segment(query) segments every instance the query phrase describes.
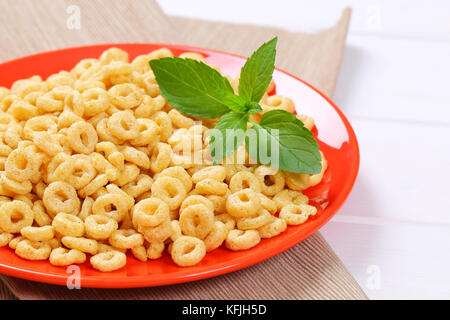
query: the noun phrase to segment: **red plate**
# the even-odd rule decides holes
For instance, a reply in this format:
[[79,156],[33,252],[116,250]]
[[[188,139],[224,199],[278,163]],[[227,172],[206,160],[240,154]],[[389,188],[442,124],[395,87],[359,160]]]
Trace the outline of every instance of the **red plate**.
[[[282,252],[299,243],[323,226],[336,212],[349,194],[357,175],[359,164],[359,153],[357,141],[353,129],[341,111],[324,95],[308,84],[284,71],[276,69],[274,73],[277,94],[288,96],[295,102],[297,113],[312,116],[316,123],[315,135],[329,163],[324,179],[320,184],[305,192],[319,209],[318,214],[302,225],[288,227],[287,231],[272,239],[262,240],[259,245],[247,251],[233,252],[221,247],[206,255],[201,263],[192,267],[182,268],[175,265],[167,254],[162,258],[155,261],[141,262],[129,255],[126,267],[112,273],[104,273],[94,270],[88,262],[81,266],[81,286],[86,287],[111,288],[126,288],[164,285],[191,281],[215,276],[247,267],[262,261]],[[244,58],[226,53],[210,50],[183,46],[154,44],[109,44],[65,49],[38,54],[0,64],[0,86],[10,87],[14,81],[36,75],[45,78],[62,70],[69,70],[80,60],[86,58],[98,58],[102,52],[113,45],[127,51],[132,59],[138,55],[144,54],[161,47],[169,47],[176,55],[188,51],[199,52],[206,56],[207,62],[219,65],[223,73],[236,76],[245,62]],[[14,254],[13,250],[3,246],[0,250],[0,273],[26,279],[54,284],[65,285],[70,274],[65,267],[54,267],[47,261],[36,262],[24,260]]]

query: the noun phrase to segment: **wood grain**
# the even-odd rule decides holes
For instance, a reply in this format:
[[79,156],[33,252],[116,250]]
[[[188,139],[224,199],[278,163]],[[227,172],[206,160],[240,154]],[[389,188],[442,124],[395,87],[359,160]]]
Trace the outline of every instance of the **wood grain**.
[[[0,50],[0,62],[17,57],[58,48],[90,44],[118,42],[153,42],[176,43],[206,47],[247,55],[262,43],[275,35],[279,35],[280,41],[277,65],[301,77],[316,86],[329,96],[333,93],[343,52],[346,34],[350,18],[350,9],[345,10],[341,19],[334,27],[316,34],[293,33],[278,29],[210,22],[167,16],[163,14],[155,1],[117,0],[102,1],[92,0],[67,1],[63,0],[20,0],[16,1],[0,0],[0,9],[3,28],[0,32],[0,44],[5,50]],[[367,299],[364,293],[320,234],[316,233],[300,244],[275,257],[249,268],[215,278],[179,285],[152,288],[117,290],[84,289],[71,291],[63,287],[48,285],[4,276],[0,277],[19,299],[307,299]],[[68,29],[66,25],[68,15],[65,10],[73,2],[80,8],[81,26],[79,30]]]

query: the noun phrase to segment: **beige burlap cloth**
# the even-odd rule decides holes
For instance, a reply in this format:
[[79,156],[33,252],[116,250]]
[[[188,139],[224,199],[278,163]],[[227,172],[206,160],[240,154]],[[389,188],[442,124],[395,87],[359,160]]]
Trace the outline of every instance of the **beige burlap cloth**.
[[[341,19],[334,27],[315,34],[294,33],[272,28],[212,22],[168,16],[163,13],[155,1],[125,0],[98,1],[94,0],[14,0],[0,0],[0,62],[30,54],[55,49],[88,44],[130,42],[147,42],[176,43],[216,49],[247,56],[262,43],[278,34],[277,66],[299,76],[312,84],[329,96],[333,93],[343,52],[350,15],[350,9],[343,10]],[[364,293],[320,234],[316,233],[300,244],[277,256],[251,267],[218,277],[189,283],[160,287],[133,289],[91,289],[69,290],[64,287],[42,284],[1,275],[0,298],[9,299],[16,297],[20,299],[367,299]],[[72,19],[80,17],[79,29]]]

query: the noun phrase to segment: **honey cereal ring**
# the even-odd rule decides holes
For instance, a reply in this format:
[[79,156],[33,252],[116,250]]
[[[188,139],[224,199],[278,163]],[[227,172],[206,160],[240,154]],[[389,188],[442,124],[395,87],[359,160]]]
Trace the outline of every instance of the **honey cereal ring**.
[[32,209],[34,216],[34,220],[37,224],[37,225],[41,227],[51,225],[52,218],[51,220],[50,216],[46,213],[46,210],[42,200],[38,200],[33,203],[33,205]]
[[255,246],[260,242],[261,238],[257,230],[248,230],[244,231],[235,229],[229,232],[225,241],[225,244],[228,249],[235,251],[246,250]]
[[108,90],[108,94],[110,98],[110,102],[119,109],[123,110],[126,109],[131,109],[137,107],[141,104],[143,98],[138,89],[135,85],[127,83],[122,83],[124,84],[119,84],[112,87]]
[[65,161],[58,166],[54,172],[53,177],[56,179],[64,181],[73,186],[77,190],[84,188],[87,185],[93,180],[97,173],[92,163],[90,158],[86,156],[76,155]]
[[154,243],[150,243],[147,249],[147,257],[150,259],[154,260],[160,258],[164,252],[165,246],[164,242],[152,242]]
[[194,204],[196,205],[191,205],[185,208],[180,214],[179,222],[181,230],[184,235],[192,236],[196,237],[200,239],[204,239],[208,235],[212,229],[214,225],[214,215],[212,210],[202,204]]
[[74,215],[61,212],[57,214],[54,218],[52,222],[52,227],[53,225],[55,231],[64,236],[79,237],[83,236],[85,228],[82,220]]
[[129,208],[126,200],[118,194],[108,193],[97,198],[94,203],[92,209],[93,214],[97,215],[103,215],[112,218],[118,222],[122,221],[128,212]]
[[118,251],[113,250],[104,252],[95,255],[90,258],[90,262],[93,267],[98,270],[104,272],[109,272],[114,271],[120,269],[126,265],[126,255]]
[[161,142],[167,142],[168,138],[172,135],[173,131],[173,128],[172,123],[167,113],[163,111],[158,111],[151,116],[151,120],[152,120],[159,126],[160,130],[160,138]]
[[121,229],[119,230],[115,230],[111,235],[109,239],[109,243],[114,247],[124,249],[129,249],[139,247],[144,244],[144,239],[143,235],[137,232],[133,229],[127,229],[125,230]]
[[157,178],[154,182],[151,187],[151,191],[153,196],[162,200],[168,204],[170,210],[174,210],[180,207],[181,203],[186,197],[186,190],[184,186],[181,181],[175,178],[170,177],[166,176],[162,176]]
[[138,232],[142,233],[144,236],[145,240],[146,240],[151,243],[154,242],[163,242],[171,236],[173,231],[171,221],[167,219],[157,226],[153,227],[146,227],[138,226]]
[[317,212],[317,208],[306,204],[294,205],[296,204],[291,204],[283,207],[280,211],[279,218],[285,220],[288,225],[298,225],[304,223],[308,219],[310,215],[314,216]]
[[242,218],[254,216],[259,210],[261,206],[261,202],[257,194],[251,189],[244,189],[234,193],[229,196],[226,201],[226,205],[227,213],[237,218]]
[[0,247],[3,247],[7,245],[11,242],[14,237],[14,235],[10,233],[4,232],[0,229]]
[[20,182],[13,179],[11,179],[7,176],[5,172],[1,172],[0,175],[0,183],[4,189],[5,189],[15,194],[25,194],[29,193],[32,189],[32,185],[30,181],[22,181]]
[[276,203],[278,210],[280,210],[285,206],[293,203],[294,204],[304,204],[308,203],[308,197],[302,193],[298,191],[290,190],[286,189],[281,191],[274,196],[272,200]]
[[197,183],[208,178],[216,180],[220,182],[223,182],[226,177],[226,169],[222,166],[210,166],[212,167],[207,167],[199,170],[192,175],[192,182]]
[[97,253],[98,249],[98,244],[96,240],[89,239],[80,237],[69,236],[66,236],[62,237],[61,241],[64,245],[65,246],[70,249],[74,249],[87,253],[94,255]]
[[100,63],[104,65],[108,64],[114,61],[120,61],[127,62],[129,61],[129,57],[127,52],[119,48],[113,47],[104,51],[101,55],[99,59]]
[[124,159],[129,162],[133,163],[140,167],[144,169],[148,169],[150,166],[150,160],[146,154],[145,153],[134,148],[133,147],[125,146],[125,147],[121,149],[121,153],[124,155]]
[[49,184],[44,192],[43,202],[48,214],[53,217],[59,213],[64,213],[76,215],[79,211],[80,207],[80,201],[74,188],[69,184],[65,182],[60,181],[56,181]]
[[[15,250],[17,246],[17,244],[21,241],[26,239],[22,236],[17,236],[13,238],[11,238],[8,245],[11,249]],[[7,239],[9,239],[9,236],[4,236],[6,237],[2,239],[5,241]],[[3,233],[6,234],[8,233]]]
[[92,87],[82,92],[81,94],[84,104],[84,117],[91,117],[96,115],[107,110],[110,104],[109,97],[107,93],[103,88],[97,87]]
[[8,156],[5,163],[5,174],[11,179],[21,182],[29,180],[32,176],[37,174],[38,171],[41,164],[38,157],[29,149],[25,148],[19,148],[12,151]]
[[248,188],[252,189],[254,192],[259,193],[261,192],[261,186],[260,182],[256,176],[253,173],[244,171],[240,171],[233,176],[230,181],[229,187],[231,192],[234,193],[241,190]]
[[182,234],[181,229],[179,225],[179,221],[177,220],[172,220],[171,223],[172,231],[172,235],[171,233],[170,239],[171,241],[175,241],[178,237],[182,236]]
[[156,198],[149,198],[140,201],[135,205],[133,209],[132,219],[134,225],[139,225],[145,227],[154,227],[169,219],[169,208],[167,204],[163,200]]
[[206,246],[206,251],[209,252],[216,249],[217,248],[222,245],[222,244],[225,240],[229,231],[228,230],[224,223],[220,221],[215,221],[213,227],[210,232],[204,240],[205,248]]
[[177,110],[173,109],[169,111],[168,115],[172,123],[175,127],[182,128],[188,128],[192,127],[195,123],[194,120],[184,115]]
[[119,174],[117,179],[112,181],[115,184],[119,186],[123,186],[133,181],[139,176],[140,170],[136,165],[130,163],[126,163],[128,164],[125,164],[122,170],[119,170]]
[[131,251],[134,257],[143,262],[147,261],[148,260],[147,253],[147,249],[143,246],[138,246],[140,247],[132,248],[131,247]]
[[272,215],[276,213],[278,209],[277,206],[276,202],[261,193],[262,194],[258,194],[258,196],[260,199],[261,203],[261,207],[266,210]]
[[184,168],[180,166],[176,166],[174,167],[170,167],[165,169],[161,172],[159,174],[155,175],[155,177],[159,177],[166,176],[176,178],[182,182],[187,192],[191,191],[192,187],[192,180],[190,176]]
[[22,201],[14,200],[10,202],[4,202],[0,204],[0,227],[4,232],[11,233],[19,233],[22,228],[27,227],[32,225],[34,219],[34,215],[29,205]]
[[91,215],[85,218],[85,226],[86,234],[90,237],[97,240],[105,240],[109,238],[112,234],[112,233],[118,229],[118,225],[117,221],[113,219],[103,215]]
[[155,150],[152,155],[150,162],[150,168],[154,173],[158,173],[162,171],[170,165],[171,159],[172,150],[169,144],[159,142],[156,146]]
[[31,241],[35,242],[38,241],[46,241],[51,240],[54,236],[54,230],[52,226],[48,225],[47,226],[37,227],[28,226],[21,229],[20,232],[23,236]]
[[192,266],[197,264],[203,259],[206,254],[206,249],[205,245],[203,241],[194,237],[186,236],[182,236],[173,242],[171,251],[171,255],[174,262],[179,266],[185,267],[186,266]]
[[78,191],[78,194],[82,197],[87,197],[94,194],[97,191],[108,183],[108,175],[106,174],[100,174],[91,181],[85,186]]
[[121,140],[131,140],[137,138],[139,134],[139,127],[135,117],[131,110],[127,110],[121,111],[115,113],[108,119],[107,123],[107,127],[112,135]]
[[129,183],[123,186],[122,189],[124,191],[128,194],[134,198],[138,197],[142,194],[151,190],[151,186],[153,183],[153,179],[149,176],[145,174],[140,174],[136,179],[136,180]]
[[98,139],[97,133],[93,126],[87,122],[83,121],[79,121],[72,124],[69,128],[67,133],[68,141],[73,150],[79,153],[89,154],[93,152],[97,143]]
[[139,133],[137,137],[131,140],[130,141],[131,144],[135,146],[145,146],[150,144],[155,140],[159,137],[158,136],[160,129],[158,125],[152,120],[151,119],[137,118],[137,120],[136,121],[139,129]]
[[86,218],[92,214],[92,208],[94,201],[94,199],[90,197],[86,197],[83,201],[80,211],[78,215],[79,218],[86,222]]
[[224,223],[225,226],[227,230],[227,232],[234,229],[236,224],[236,219],[232,216],[227,213],[223,213],[215,216],[215,220]]
[[269,223],[259,228],[258,231],[262,239],[268,238],[271,238],[278,235],[286,230],[287,226],[287,224],[285,220],[274,217],[272,217],[272,221]]
[[279,192],[284,188],[285,184],[285,180],[284,175],[282,171],[272,167],[261,165],[255,169],[254,174],[256,176],[260,183],[262,193],[267,196],[273,196]]
[[59,266],[68,266],[74,264],[81,264],[85,262],[86,260],[86,254],[78,250],[74,249],[69,250],[61,247],[52,250],[49,257],[49,261],[52,265]]
[[214,212],[214,206],[212,202],[207,198],[201,195],[190,195],[184,200],[183,201],[180,208],[180,214],[185,209],[190,206],[200,204],[202,204],[207,207],[210,211]]
[[24,259],[29,260],[47,260],[49,257],[52,249],[47,243],[43,242],[33,242],[27,239],[25,239],[19,242],[18,241],[15,251],[16,255]]

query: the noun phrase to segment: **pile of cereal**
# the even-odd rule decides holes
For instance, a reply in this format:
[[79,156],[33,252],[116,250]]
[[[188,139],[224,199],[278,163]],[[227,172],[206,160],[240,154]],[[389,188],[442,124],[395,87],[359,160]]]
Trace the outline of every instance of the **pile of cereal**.
[[[199,123],[197,119],[185,116],[169,105],[161,95],[148,61],[173,55],[169,49],[161,49],[137,57],[130,64],[127,52],[112,47],[96,59],[83,59],[69,72],[65,71],[52,75],[45,81],[37,76],[15,82],[10,90],[0,87],[0,246],[10,246],[19,257],[30,260],[49,260],[52,265],[61,266],[83,263],[90,257],[91,267],[104,272],[116,270],[126,265],[126,253],[129,249],[138,260],[159,259],[166,249],[178,266],[191,266],[200,262],[206,254],[224,244],[229,250],[245,250],[256,246],[262,238],[271,238],[283,232],[288,225],[299,225],[316,213],[316,208],[307,204],[309,200],[301,191],[320,182],[326,169],[326,160],[322,157],[322,173],[315,175],[293,174],[262,165],[249,164],[248,158],[241,164],[213,165],[209,158],[208,137],[213,121]],[[275,109],[294,110],[293,102],[285,97],[266,94],[261,102],[264,111]],[[310,130],[314,125],[312,119],[306,116],[298,116]],[[180,152],[186,144],[194,146],[197,140],[201,148]],[[198,53],[185,53],[179,56],[203,60]],[[238,80],[229,79],[236,89]]]

